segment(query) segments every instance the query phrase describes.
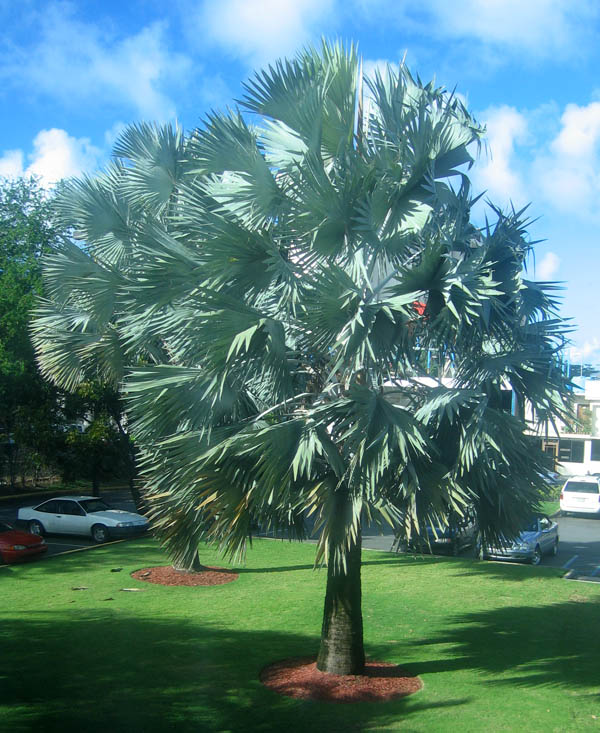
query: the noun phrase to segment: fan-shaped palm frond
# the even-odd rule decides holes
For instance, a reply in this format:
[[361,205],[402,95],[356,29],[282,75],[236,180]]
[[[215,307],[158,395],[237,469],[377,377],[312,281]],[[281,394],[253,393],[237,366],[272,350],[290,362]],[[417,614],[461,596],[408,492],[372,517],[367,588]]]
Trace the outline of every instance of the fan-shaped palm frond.
[[[256,74],[244,87],[243,109],[209,113],[203,126],[187,135],[177,128],[136,125],[123,132],[115,148],[116,162],[100,177],[71,182],[60,204],[60,216],[84,243],[68,243],[46,263],[47,301],[40,302],[33,337],[44,373],[67,387],[93,372],[124,381],[133,432],[142,449],[146,492],[159,537],[173,557],[187,562],[203,537],[235,556],[242,554],[256,524],[303,538],[307,516],[318,538],[317,562],[328,562],[328,601],[323,650],[336,643],[328,634],[335,614],[360,602],[335,596],[345,584],[359,583],[361,522],[366,519],[394,525],[399,533],[422,533],[427,519],[439,523],[474,506],[487,537],[516,532],[519,516],[535,505],[541,484],[541,454],[529,442],[524,421],[501,411],[501,391],[507,388],[552,419],[566,414],[564,380],[553,364],[566,332],[557,316],[553,285],[524,280],[523,265],[534,243],[527,239],[525,212],[491,208],[490,221],[480,230],[471,222],[473,199],[467,174],[473,147],[484,133],[455,96],[412,77],[404,66],[376,73],[365,84],[355,49],[326,43]],[[433,353],[440,368],[455,375],[453,384],[428,376],[428,355]],[[324,652],[318,664],[333,671]],[[363,638],[357,625],[352,639]]]

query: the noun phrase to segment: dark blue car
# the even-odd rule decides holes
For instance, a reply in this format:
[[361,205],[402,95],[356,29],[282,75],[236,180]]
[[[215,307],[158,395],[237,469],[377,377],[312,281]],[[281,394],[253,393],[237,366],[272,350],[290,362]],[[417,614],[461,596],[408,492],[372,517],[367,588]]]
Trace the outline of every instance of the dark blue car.
[[413,537],[407,542],[397,541],[399,550],[408,550],[420,552],[428,552],[458,555],[467,547],[476,547],[478,535],[478,526],[474,515],[469,512],[463,516],[455,514],[451,515],[446,526],[442,524],[427,524],[420,536]]

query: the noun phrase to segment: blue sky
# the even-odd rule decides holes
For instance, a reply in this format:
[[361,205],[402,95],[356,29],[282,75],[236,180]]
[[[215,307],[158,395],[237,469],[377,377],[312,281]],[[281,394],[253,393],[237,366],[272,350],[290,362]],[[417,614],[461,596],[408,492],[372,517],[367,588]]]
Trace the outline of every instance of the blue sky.
[[357,42],[367,69],[378,63],[397,63],[403,56],[412,71],[460,93],[478,120],[488,125],[487,148],[471,173],[475,186],[501,206],[530,204],[530,216],[539,220],[529,229],[533,238],[546,240],[536,247],[535,278],[565,281],[563,315],[574,318],[572,359],[600,362],[600,310],[597,305],[600,282],[599,224],[600,211],[600,3],[595,0],[269,0],[151,0],[51,2],[0,0],[0,175],[37,174],[48,184],[60,178],[101,168],[120,129],[132,120],[178,120],[187,130],[199,124],[208,110],[226,106],[241,94],[240,84],[254,69],[323,36]]

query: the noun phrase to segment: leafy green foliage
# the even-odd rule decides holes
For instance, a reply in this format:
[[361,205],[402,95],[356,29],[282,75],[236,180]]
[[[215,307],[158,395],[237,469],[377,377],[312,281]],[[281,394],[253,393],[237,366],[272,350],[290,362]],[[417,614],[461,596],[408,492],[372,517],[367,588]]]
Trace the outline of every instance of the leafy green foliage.
[[[133,480],[136,472],[135,459],[135,447],[126,430],[126,422],[123,410],[123,401],[118,390],[99,380],[87,380],[79,383],[73,391],[63,396],[63,412],[69,426],[66,430],[63,451],[57,458],[65,480],[73,480],[77,478],[85,478],[91,481],[94,495],[98,494],[101,482],[117,478]],[[134,499],[138,504],[137,494],[134,490]]]
[[[5,379],[11,375],[16,378],[24,373],[31,365],[32,350],[26,328],[27,315],[35,301],[35,297],[41,293],[41,277],[40,258],[49,252],[58,235],[51,225],[50,207],[40,187],[33,181],[20,180],[15,182],[5,180],[0,187],[0,311],[2,315],[0,322],[0,368]],[[2,385],[2,403],[7,399],[13,386],[6,383]]]
[[33,348],[30,342],[28,328],[31,310],[42,290],[41,259],[58,240],[59,230],[52,224],[51,203],[34,179],[13,181],[5,180],[0,182],[0,444],[0,464],[6,461],[6,473],[10,484],[15,485],[18,464],[23,471],[34,473],[52,456],[58,442],[57,427],[61,419],[56,390],[44,383],[36,369]]
[[[94,262],[65,237],[65,230],[54,216],[55,198],[32,180],[3,181],[0,187],[0,444],[0,463],[6,458],[8,481],[14,486],[17,472],[36,476],[44,466],[61,471],[67,477],[92,477],[95,465],[98,478],[124,474],[123,465],[128,454],[128,447],[116,426],[122,411],[118,393],[97,383],[81,383],[83,371],[73,373],[73,364],[78,365],[81,358],[88,362],[115,357],[109,345],[113,331],[106,331],[99,345],[86,331],[86,322],[108,323],[113,313],[116,269],[107,274],[111,282],[102,279],[107,271],[94,266]],[[78,349],[74,349],[73,340],[60,353],[65,362],[59,367],[71,376],[61,386],[80,389],[78,396],[67,395],[43,379],[37,368],[29,331],[32,310],[43,294],[42,259],[51,252],[55,253],[52,262],[49,295],[56,302],[67,303],[82,279],[94,282],[100,297],[92,299],[82,294],[87,309],[85,313],[70,306],[67,328],[80,327]],[[74,428],[75,424],[86,425],[82,432]],[[49,313],[51,319],[57,319],[53,308]],[[60,321],[61,328],[65,325],[64,316]]]

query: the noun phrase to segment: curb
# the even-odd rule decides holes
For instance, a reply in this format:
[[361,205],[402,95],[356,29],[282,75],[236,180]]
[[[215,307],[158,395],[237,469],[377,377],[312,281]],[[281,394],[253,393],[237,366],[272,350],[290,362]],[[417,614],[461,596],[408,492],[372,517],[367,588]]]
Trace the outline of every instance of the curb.
[[568,580],[580,582],[595,583],[600,583],[600,577],[588,576],[583,575],[579,575],[573,570],[569,570],[563,577],[564,580]]

